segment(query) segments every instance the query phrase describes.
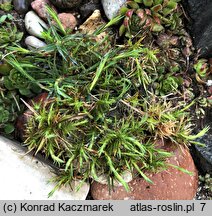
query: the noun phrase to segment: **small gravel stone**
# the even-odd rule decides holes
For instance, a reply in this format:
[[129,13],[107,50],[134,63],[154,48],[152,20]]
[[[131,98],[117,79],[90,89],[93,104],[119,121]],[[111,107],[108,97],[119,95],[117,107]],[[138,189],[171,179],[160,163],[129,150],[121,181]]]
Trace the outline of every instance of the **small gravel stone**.
[[42,32],[45,30],[43,29],[48,29],[48,27],[46,23],[40,18],[38,17],[34,11],[30,11],[26,14],[25,19],[25,25],[26,29],[29,34],[34,36],[37,37],[42,38]]
[[57,9],[65,9],[76,8],[84,1],[82,0],[50,0],[52,3],[53,4],[57,7],[59,8]]
[[47,20],[47,12],[46,7],[47,5],[54,9],[56,12],[56,10],[51,4],[49,1],[50,0],[36,0],[32,2],[31,5],[33,9],[39,16],[41,18],[45,20]]
[[33,36],[28,36],[27,38],[26,36],[25,43],[29,49],[36,49],[46,46],[46,43],[45,43],[37,38]]
[[94,1],[92,0],[86,3],[81,6],[80,6],[79,10],[80,8],[80,12],[82,19],[84,19],[88,17],[96,10],[101,8],[100,5],[100,0]]
[[15,11],[19,13],[20,14],[26,14],[29,9],[29,7],[31,3],[33,0],[13,0],[13,3]]
[[106,14],[107,18],[111,20],[113,18],[118,14],[118,12],[122,6],[126,3],[127,0],[101,0],[105,14]]
[[70,13],[60,13],[59,15],[58,13],[58,18],[59,18],[65,30],[72,30],[76,27],[77,23],[77,21],[74,15]]
[[212,85],[212,80],[208,80],[207,82],[207,86],[211,87]]

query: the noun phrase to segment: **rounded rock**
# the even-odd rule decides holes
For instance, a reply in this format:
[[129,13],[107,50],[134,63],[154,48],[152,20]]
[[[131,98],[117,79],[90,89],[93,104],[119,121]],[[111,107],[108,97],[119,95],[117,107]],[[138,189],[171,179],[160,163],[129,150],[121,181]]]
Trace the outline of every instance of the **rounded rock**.
[[53,4],[57,7],[59,8],[57,9],[68,9],[77,7],[84,1],[80,0],[50,0],[52,4]]
[[75,17],[70,13],[60,13],[59,15],[58,13],[58,18],[59,18],[65,30],[72,30],[76,27],[77,23],[77,21]]
[[136,178],[129,182],[130,192],[127,192],[123,186],[115,187],[109,192],[108,184],[101,184],[95,181],[91,187],[91,194],[94,199],[99,200],[190,200],[194,198],[197,190],[198,184],[198,174],[192,158],[188,149],[184,147],[179,148],[174,145],[169,146],[165,149],[175,154],[167,160],[167,163],[175,165],[183,168],[193,173],[193,177],[177,169],[170,167],[166,170],[161,172],[155,173],[145,173],[153,182],[153,184],[149,183],[142,178]]
[[42,38],[42,32],[46,29],[48,29],[48,27],[46,23],[41,19],[38,17],[34,11],[30,11],[26,14],[25,19],[25,25],[26,29],[29,34],[34,36],[37,37]]
[[118,13],[121,7],[125,4],[127,0],[101,0],[105,14],[109,20],[110,20],[115,17]]
[[[25,134],[26,126],[33,114],[33,113],[30,109],[26,109],[23,114],[18,117],[16,124],[16,134],[23,142],[25,139]],[[48,93],[44,92],[43,92],[32,99],[26,102],[31,106],[36,103],[43,104],[48,100]]]
[[86,3],[79,7],[80,12],[82,19],[88,18],[94,11],[98,9],[99,11],[101,7],[100,0],[92,0],[87,2]]
[[29,9],[29,7],[31,3],[33,0],[13,0],[13,3],[15,11],[20,14],[26,14]]
[[32,2],[31,5],[33,9],[38,15],[41,18],[45,20],[47,20],[47,12],[46,7],[47,5],[54,9],[56,13],[56,10],[51,4],[49,1],[50,0],[36,0]]
[[28,36],[27,38],[26,36],[25,43],[29,49],[36,49],[41,48],[47,45],[45,44],[47,43],[45,43],[34,36]]

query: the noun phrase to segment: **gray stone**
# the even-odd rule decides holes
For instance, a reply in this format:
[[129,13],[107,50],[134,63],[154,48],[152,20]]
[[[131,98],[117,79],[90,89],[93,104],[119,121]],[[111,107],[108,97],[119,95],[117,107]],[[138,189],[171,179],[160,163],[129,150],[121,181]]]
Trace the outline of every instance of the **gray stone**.
[[191,19],[190,24],[189,22],[190,27],[190,31],[192,35],[195,47],[199,50],[200,50],[200,55],[203,57],[212,57],[212,41],[211,37],[212,33],[212,12],[211,14],[212,8],[212,1],[210,0],[200,0],[202,1],[196,0],[185,0],[184,3],[185,9],[186,11],[189,15]]
[[20,14],[25,14],[29,9],[29,7],[31,3],[33,0],[13,0],[14,9]]
[[50,0],[52,3],[53,4],[57,7],[59,8],[57,9],[63,9],[76,8],[84,1],[80,0]]
[[203,147],[196,145],[194,147],[194,153],[193,151],[194,159],[195,161],[197,166],[202,172],[212,174],[212,110],[210,109],[209,108],[206,112],[206,116],[204,120],[203,125],[207,126],[211,127],[210,128],[209,132],[202,137],[197,140],[198,141],[201,143],[205,144],[205,147]]
[[[0,182],[0,200],[48,200],[48,193],[56,186],[52,183],[48,183],[49,180],[56,176],[54,173],[56,171],[48,164],[44,163],[44,160],[39,155],[38,158],[26,153],[26,150],[17,143],[7,139],[0,136],[0,171],[1,175]],[[52,200],[85,200],[89,191],[89,185],[86,183],[83,184],[80,190],[76,192],[76,186],[79,185],[79,181],[72,182],[72,190],[70,186],[64,187],[54,193],[49,199]]]
[[100,9],[100,0],[91,0],[87,2],[86,2],[79,8],[82,20],[83,19],[88,18],[96,9]]
[[25,43],[29,49],[36,49],[41,48],[47,45],[45,44],[47,43],[45,43],[37,38],[33,36],[28,36],[27,38],[26,36]]
[[195,147],[195,157],[194,157],[196,161],[197,165],[201,171],[202,170],[205,174],[206,173],[212,174],[212,134],[207,134],[202,137],[203,138],[198,139],[198,141],[206,145],[204,146],[206,147],[201,147],[197,145]]
[[46,29],[48,29],[48,27],[46,23],[41,19],[38,17],[34,11],[29,11],[25,16],[25,25],[26,29],[29,34],[34,36],[37,37],[42,38],[42,32]]
[[105,13],[108,19],[111,19],[115,17],[118,13],[118,12],[122,6],[126,3],[127,0],[101,0],[103,7]]

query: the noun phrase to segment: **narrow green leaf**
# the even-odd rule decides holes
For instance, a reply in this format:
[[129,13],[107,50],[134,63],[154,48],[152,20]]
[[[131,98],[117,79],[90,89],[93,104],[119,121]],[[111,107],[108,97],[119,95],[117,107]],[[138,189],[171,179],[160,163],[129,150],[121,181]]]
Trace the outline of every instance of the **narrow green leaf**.
[[104,70],[105,65],[109,57],[109,53],[107,53],[101,61],[99,67],[98,67],[94,78],[92,83],[90,87],[90,90],[91,92],[94,87],[100,76]]
[[56,162],[60,164],[60,163],[64,163],[64,161],[62,160],[53,153],[53,148],[51,147],[49,147],[49,152],[54,162]]
[[65,170],[65,172],[68,170],[75,157],[75,155],[72,155],[68,160],[66,163]]
[[197,134],[195,135],[187,135],[189,136],[185,135],[181,135],[184,137],[189,140],[194,140],[201,137],[207,133],[209,131],[210,127],[209,126],[204,128]]
[[172,164],[167,164],[167,165],[172,167],[187,174],[191,176],[195,175],[194,174],[194,173],[183,168]]
[[46,9],[49,15],[51,16],[58,26],[60,31],[65,35],[66,35],[66,32],[61,22],[58,17],[56,12],[51,7],[47,6],[46,5]]
[[110,157],[106,154],[104,155],[106,156],[109,167],[112,172],[117,180],[123,185],[127,192],[128,191],[129,193],[130,189],[128,185],[124,180],[119,174],[116,170],[114,166],[113,167],[113,163]]
[[147,177],[141,170],[135,162],[132,162],[132,163],[135,168],[144,179],[148,182],[152,184],[153,184],[152,180]]

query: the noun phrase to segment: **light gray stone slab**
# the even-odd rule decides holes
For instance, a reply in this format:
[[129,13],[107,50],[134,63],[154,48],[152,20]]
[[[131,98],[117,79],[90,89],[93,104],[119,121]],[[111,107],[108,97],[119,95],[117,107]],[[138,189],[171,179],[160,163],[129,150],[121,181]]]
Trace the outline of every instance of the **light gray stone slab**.
[[85,200],[89,191],[89,184],[85,183],[83,185],[79,191],[76,191],[76,186],[80,183],[75,181],[72,185],[73,190],[71,190],[70,186],[61,188],[60,190],[55,192],[52,197],[48,198],[48,194],[54,187],[54,183],[47,183],[51,178],[55,177],[53,170],[50,166],[34,157],[29,154],[26,154],[26,151],[22,148],[20,144],[0,136],[0,200],[60,200]]

